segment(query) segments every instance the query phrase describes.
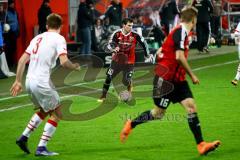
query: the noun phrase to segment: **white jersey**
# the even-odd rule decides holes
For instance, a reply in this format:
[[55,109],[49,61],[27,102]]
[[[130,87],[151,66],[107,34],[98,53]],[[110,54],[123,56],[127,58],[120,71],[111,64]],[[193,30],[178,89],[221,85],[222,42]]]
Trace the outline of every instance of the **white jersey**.
[[29,54],[30,56],[30,62],[27,75],[27,78],[30,79],[38,80],[40,82],[49,82],[50,78],[51,70],[55,65],[58,57],[63,54],[67,54],[66,45],[66,41],[64,37],[59,34],[55,32],[44,32],[33,39],[28,47],[25,52]]
[[240,22],[239,22],[236,29],[235,30],[235,35],[236,35],[240,36]]

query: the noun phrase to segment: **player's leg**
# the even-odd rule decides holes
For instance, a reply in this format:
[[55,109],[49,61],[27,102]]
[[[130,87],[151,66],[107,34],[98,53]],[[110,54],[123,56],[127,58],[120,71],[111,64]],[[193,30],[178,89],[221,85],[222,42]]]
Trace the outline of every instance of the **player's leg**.
[[33,114],[33,115],[26,127],[21,136],[16,142],[16,143],[24,152],[29,154],[30,152],[27,145],[28,139],[33,131],[38,128],[38,127],[45,118],[47,115],[41,108],[40,111],[37,112]]
[[235,77],[231,82],[232,84],[236,86],[237,85],[239,80],[240,80],[240,65],[239,63],[237,70],[236,76]]
[[37,85],[36,81],[27,79],[26,82],[26,89],[31,98],[31,100],[36,107],[37,108],[39,108],[39,111],[34,114],[33,115],[24,131],[21,136],[16,142],[16,143],[20,148],[22,150],[26,153],[30,153],[30,152],[27,145],[28,141],[28,137],[29,138],[31,133],[38,127],[45,118],[47,115],[41,107],[38,107],[42,105],[39,103],[38,102],[38,97],[41,98],[36,91],[35,93],[32,91],[36,90],[38,91]]
[[192,133],[193,133],[195,140],[197,144],[197,148],[199,152],[200,155],[206,154],[211,151],[215,150],[220,144],[220,141],[206,142],[203,140],[200,123],[199,119],[197,114],[196,105],[193,98],[187,98],[183,100],[180,103],[185,109],[187,112],[188,116],[188,123]]
[[58,122],[61,118],[62,114],[61,113],[60,98],[58,94],[55,90],[53,85],[50,80],[50,82],[49,82],[45,84],[41,84],[45,86],[45,88],[39,87],[35,90],[34,89],[34,93],[37,95],[36,97],[38,101],[38,102],[45,113],[47,113],[50,117],[46,123],[45,122],[44,130],[39,143],[37,149],[35,153],[36,156],[48,156],[57,155],[57,153],[53,152],[49,152],[46,147],[48,141],[50,140],[54,133],[57,127]]
[[134,73],[134,66],[131,64],[130,66],[129,63],[123,71],[123,77],[122,82],[126,87],[127,85],[127,89],[131,94],[133,90],[132,78]]
[[194,98],[187,98],[185,99],[180,102],[183,107],[184,107],[187,112],[188,116],[187,114],[188,122],[189,126],[193,134],[197,144],[201,143],[203,141],[202,134],[201,130],[200,123],[197,113],[196,109],[196,105],[193,99]]
[[[231,82],[232,84],[236,86],[237,85],[239,80],[240,80],[240,62],[237,69],[237,72],[235,77]],[[239,42],[238,47],[238,55],[240,60],[240,39],[239,37],[239,41],[238,44]]]
[[103,85],[102,92],[102,93],[99,99],[98,98],[98,102],[102,102],[106,99],[107,93],[110,87],[112,79],[112,76],[111,75],[113,71],[111,68],[109,68],[106,73],[106,78]]
[[128,136],[131,132],[136,126],[153,120],[160,119],[164,116],[165,112],[166,109],[161,108],[157,107],[155,107],[151,110],[148,110],[140,114],[139,116],[132,120],[127,120],[120,134],[120,138],[121,142],[125,142]]
[[166,110],[170,103],[170,99],[169,98],[171,94],[171,93],[168,94],[164,96],[162,96],[162,93],[164,93],[163,88],[168,88],[165,86],[163,86],[163,82],[159,83],[161,79],[158,78],[160,77],[156,77],[154,78],[153,87],[154,85],[153,94],[153,98],[155,106],[152,110],[148,110],[140,114],[139,116],[132,120],[128,120],[125,124],[125,125],[120,135],[120,139],[123,143],[126,140],[132,129],[136,127],[138,125],[157,119],[161,119],[164,115],[166,111]]
[[59,122],[62,117],[61,109],[61,105],[54,110],[55,111],[50,111],[49,114],[50,116],[44,127],[44,130],[40,139],[40,141],[37,148],[35,155],[38,156],[49,156],[58,155],[58,153],[54,152],[52,152],[48,151],[46,147],[48,142],[52,137],[55,132]]
[[117,62],[112,62],[106,73],[106,78],[104,84],[103,83],[102,93],[99,99],[98,98],[98,102],[102,102],[106,99],[107,93],[110,87],[112,80],[119,72],[119,68],[117,64],[115,63]]

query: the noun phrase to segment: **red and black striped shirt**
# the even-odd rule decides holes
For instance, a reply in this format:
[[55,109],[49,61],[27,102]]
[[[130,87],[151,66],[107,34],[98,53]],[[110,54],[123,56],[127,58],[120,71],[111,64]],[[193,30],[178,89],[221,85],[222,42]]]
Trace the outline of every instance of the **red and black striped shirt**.
[[184,52],[185,57],[187,60],[189,48],[188,31],[181,25],[179,25],[172,30],[166,39],[162,46],[162,54],[158,57],[157,62],[157,64],[155,70],[155,74],[161,77],[165,80],[173,82],[178,82],[185,81],[186,73],[185,69],[180,65],[176,59],[176,51],[179,50],[183,50]]
[[136,32],[132,31],[129,33],[125,35],[122,30],[123,29],[117,29],[111,36],[108,44],[108,48],[110,51],[117,47],[121,48],[120,49],[119,53],[113,54],[112,59],[114,61],[118,62],[118,61],[120,58],[120,56],[124,55],[126,58],[124,63],[130,64],[134,64],[135,62],[135,50],[137,43],[137,42],[143,47],[145,54],[146,58],[148,56],[149,52],[149,50],[146,42],[142,36],[141,36]]

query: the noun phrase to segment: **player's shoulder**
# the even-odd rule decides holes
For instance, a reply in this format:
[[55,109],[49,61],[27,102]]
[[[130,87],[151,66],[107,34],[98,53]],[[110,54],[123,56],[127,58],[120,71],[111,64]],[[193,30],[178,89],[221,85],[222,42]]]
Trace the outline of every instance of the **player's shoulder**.
[[64,37],[58,33],[54,32],[46,32],[48,38],[50,38],[55,41],[57,42],[61,42],[66,41]]
[[170,32],[172,32],[172,37],[173,39],[178,40],[185,39],[187,37],[188,33],[185,27],[181,25],[179,26],[178,26]]
[[57,33],[56,37],[60,39],[58,40],[65,41],[65,38],[61,35]]
[[40,34],[36,36],[30,41],[30,45],[32,43],[35,43],[38,39],[42,37],[42,34]]
[[174,34],[187,35],[187,30],[183,25],[179,25],[173,30]]
[[121,28],[116,30],[113,32],[113,36],[114,35],[121,33],[122,33],[122,29]]
[[141,36],[138,32],[137,32],[134,30],[132,30],[132,34],[138,36],[142,37]]

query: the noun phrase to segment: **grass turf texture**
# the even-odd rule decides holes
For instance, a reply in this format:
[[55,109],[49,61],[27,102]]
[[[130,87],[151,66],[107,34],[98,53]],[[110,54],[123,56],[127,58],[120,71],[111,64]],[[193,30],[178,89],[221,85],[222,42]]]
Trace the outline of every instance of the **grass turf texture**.
[[[108,113],[91,120],[85,121],[61,121],[57,130],[48,146],[49,150],[55,151],[61,154],[55,157],[45,157],[46,160],[108,160],[139,160],[144,159],[155,160],[159,159],[166,160],[200,160],[204,159],[213,160],[237,160],[240,158],[239,145],[240,141],[239,136],[240,125],[239,124],[239,87],[234,87],[230,83],[235,74],[238,63],[232,63],[224,65],[195,71],[200,80],[200,85],[193,85],[190,83],[198,108],[204,139],[207,141],[218,139],[222,140],[222,146],[216,151],[206,156],[199,156],[196,147],[194,139],[188,127],[183,108],[179,105],[170,105],[166,117],[161,121],[155,121],[139,126],[134,130],[125,144],[121,144],[119,140],[119,134],[123,126],[124,121],[128,118],[133,118],[140,113],[153,107],[151,98],[136,97],[136,105],[131,107],[122,102],[118,103],[117,107]],[[15,140],[22,132],[33,113],[32,105],[10,111],[0,112],[0,159],[14,160],[25,159],[40,159],[34,156],[34,153],[44,126],[43,123],[31,136],[29,142],[29,148],[33,154],[27,155],[23,154],[15,144]],[[94,98],[79,96],[74,96],[67,98],[73,101],[70,111],[75,114],[83,113],[94,109],[98,104]],[[228,62],[236,60],[236,53],[232,53],[198,60],[194,60],[190,62],[193,69],[200,67]],[[25,97],[9,99],[4,101],[0,101],[0,109],[8,108],[14,106],[22,105],[31,103],[26,95]],[[8,79],[0,80],[0,99],[10,95],[8,91],[14,79],[13,77]],[[65,80],[71,83],[77,83],[81,82],[79,79],[81,73],[73,73]],[[86,86],[101,89],[103,81],[99,81],[98,83],[84,84]],[[146,90],[151,88],[151,86],[135,87],[134,90]],[[103,70],[98,77],[98,79],[106,77]],[[113,89],[110,89],[110,93],[114,95]],[[135,78],[142,72],[136,73]],[[60,95],[65,96],[65,94]]]

